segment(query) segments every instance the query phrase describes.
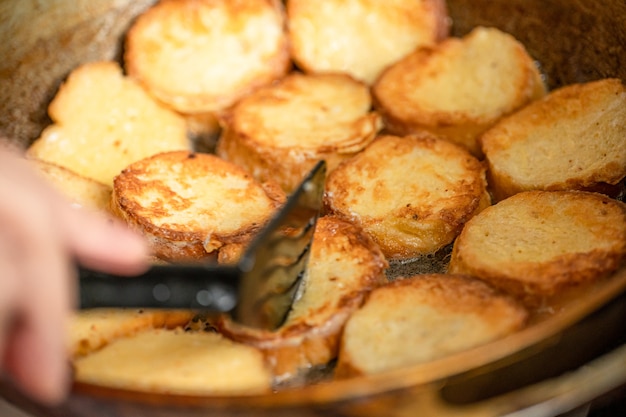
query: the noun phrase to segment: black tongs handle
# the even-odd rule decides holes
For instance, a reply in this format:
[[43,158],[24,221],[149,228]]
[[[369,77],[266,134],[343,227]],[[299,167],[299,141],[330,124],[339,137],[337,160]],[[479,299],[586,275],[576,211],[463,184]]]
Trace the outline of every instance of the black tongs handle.
[[199,308],[206,311],[221,312],[233,312],[236,320],[249,326],[265,328],[276,328],[285,317],[290,308],[305,270],[316,221],[320,210],[324,186],[326,166],[324,161],[319,161],[291,194],[281,209],[255,237],[236,265],[224,265],[216,263],[203,263],[155,265],[144,274],[134,277],[122,277],[80,268],[80,307],[84,309],[100,307],[167,308]]
[[115,307],[158,308],[200,308],[207,311],[222,312],[231,311],[238,303],[241,270],[235,266],[225,266],[214,264],[192,264],[188,265],[155,265],[142,275],[131,277],[115,276],[83,268],[79,269],[80,281],[80,308]]

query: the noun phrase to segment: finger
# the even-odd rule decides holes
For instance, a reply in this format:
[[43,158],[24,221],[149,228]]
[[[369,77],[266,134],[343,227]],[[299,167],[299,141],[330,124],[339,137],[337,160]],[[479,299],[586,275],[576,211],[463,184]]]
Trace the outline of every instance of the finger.
[[14,380],[25,392],[42,401],[58,402],[66,392],[69,373],[66,365],[67,357],[65,349],[66,325],[70,307],[69,280],[71,271],[65,250],[47,201],[31,188],[24,189],[0,176],[0,191],[9,197],[0,203],[0,228],[6,232],[11,242],[12,256],[9,260],[15,268],[19,285],[10,316],[15,319],[7,341],[5,363]]
[[[48,186],[34,171],[28,162],[0,150],[0,166],[8,168],[0,172],[9,172],[21,179],[21,184],[32,192],[37,192],[40,199],[45,199],[44,206],[50,211],[54,212],[54,221],[58,223],[58,229],[64,233],[64,248],[72,253],[84,266],[113,273],[126,274],[138,274],[148,268],[148,250],[146,240],[122,226],[122,222],[82,209],[73,208],[70,203],[53,188]],[[14,204],[14,209],[20,210],[20,205]],[[12,195],[3,191],[3,195]]]
[[69,284],[72,273],[69,263],[54,234],[40,228],[43,236],[37,239],[32,236],[27,246],[21,247],[19,268],[22,284],[19,300],[14,313],[15,320],[7,350],[7,360],[9,369],[15,380],[24,390],[41,401],[52,403],[60,401],[66,394],[69,374],[67,364],[66,340],[67,322],[70,313]]
[[[4,357],[5,346],[7,339],[6,334],[9,332],[15,306],[18,299],[19,288],[18,284],[19,280],[13,252],[9,240],[6,235],[0,229],[0,325],[0,358]],[[4,361],[1,367],[5,367]]]
[[120,274],[137,274],[145,271],[148,266],[148,257],[149,253],[146,240],[138,234],[132,231],[119,221],[82,209],[71,208],[63,210],[61,217],[63,223],[64,237],[71,252],[75,254],[81,265],[94,269]]

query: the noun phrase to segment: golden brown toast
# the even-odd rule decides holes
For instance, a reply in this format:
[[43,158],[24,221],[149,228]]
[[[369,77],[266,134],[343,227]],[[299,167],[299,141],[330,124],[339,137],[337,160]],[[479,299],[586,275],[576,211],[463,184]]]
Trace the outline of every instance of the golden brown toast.
[[315,73],[343,72],[369,84],[373,82],[384,68],[398,60],[420,45],[431,45],[446,37],[449,31],[449,21],[445,0],[396,0],[390,1],[362,0],[328,0],[321,2],[302,0],[288,0],[286,4],[289,24],[288,30],[292,56],[297,65],[306,72]]
[[332,170],[343,160],[359,152],[372,141],[382,126],[380,116],[371,110],[371,98],[367,86],[344,74],[306,75],[294,73],[279,82],[260,89],[238,102],[223,120],[224,130],[218,142],[216,151],[218,155],[243,167],[260,180],[275,179],[287,193],[292,191],[316,162],[322,159],[326,161],[328,171]]
[[152,95],[182,113],[203,113],[220,111],[254,89],[282,77],[291,67],[285,30],[285,18],[282,3],[276,0],[162,0],[139,16],[127,33],[124,60],[129,75],[140,82]]
[[529,306],[536,307],[570,287],[598,280],[616,269],[626,257],[626,205],[600,194],[580,191],[529,191],[516,194],[486,209],[468,222],[455,242],[449,266],[449,272],[474,275],[524,300]]
[[285,196],[278,185],[270,183],[262,184],[256,181],[241,168],[214,155],[184,151],[174,151],[155,155],[136,162],[126,168],[115,178],[111,205],[113,213],[146,236],[156,257],[167,260],[201,259],[216,254],[223,245],[246,243],[273,215],[279,206],[284,203]]
[[50,117],[54,123],[45,129],[42,134],[27,151],[30,156],[64,166],[77,173],[110,186],[114,176],[130,163],[158,152],[173,150],[190,149],[190,144],[187,138],[185,122],[181,117],[155,101],[134,81],[124,76],[118,64],[114,62],[95,62],[82,65],[73,70],[50,104],[48,110]]
[[362,308],[353,314],[346,324],[342,337],[336,372],[337,377],[372,374],[410,366],[438,359],[500,338],[519,330],[526,324],[528,313],[514,298],[499,292],[484,282],[467,276],[435,274],[424,274],[397,280],[372,291]]
[[480,147],[477,141],[478,136],[490,127],[501,117],[511,113],[545,94],[545,87],[541,76],[533,60],[522,45],[510,35],[493,28],[478,27],[463,38],[449,38],[434,46],[420,48],[385,70],[372,89],[375,105],[384,117],[386,129],[391,133],[401,135],[423,130],[429,131],[464,146],[476,155],[480,157]]
[[70,200],[72,204],[92,210],[107,212],[109,211],[112,188],[98,181],[85,177],[57,164],[34,158],[28,158],[29,162],[44,176],[45,180]]
[[429,134],[401,137],[387,135],[379,137],[362,152],[343,163],[328,175],[323,203],[328,211],[359,225],[372,236],[388,259],[407,259],[432,253],[451,243],[469,219],[490,204],[483,165],[466,150],[459,146]]
[[74,376],[76,381],[109,387],[156,393],[195,395],[246,395],[270,392],[271,375],[261,352],[251,346],[235,343],[214,332],[197,332],[162,328],[145,330],[132,336],[115,340],[98,351],[74,360]]
[[97,350],[119,338],[128,337],[146,329],[157,328],[173,328],[186,325],[194,316],[196,312],[181,310],[164,310],[117,308],[98,308],[100,309],[79,310],[71,317],[69,331],[69,351],[72,358],[86,355]]
[[518,192],[535,189],[544,190],[563,190],[574,189],[601,190],[604,184],[617,185],[626,177],[626,89],[619,79],[605,79],[592,82],[567,86],[551,92],[544,98],[533,103],[501,121],[483,135],[481,139],[483,151],[487,162],[489,183],[495,198],[501,200]]
[[366,294],[371,290],[387,282],[384,272],[388,264],[376,244],[359,228],[354,225],[330,216],[319,218],[315,231],[308,266],[297,298],[284,324],[275,331],[267,331],[243,327],[224,317],[216,324],[223,334],[237,341],[252,345],[262,350],[271,366],[275,383],[295,382],[316,367],[327,365],[337,354],[339,338],[345,322],[353,311],[359,308]]

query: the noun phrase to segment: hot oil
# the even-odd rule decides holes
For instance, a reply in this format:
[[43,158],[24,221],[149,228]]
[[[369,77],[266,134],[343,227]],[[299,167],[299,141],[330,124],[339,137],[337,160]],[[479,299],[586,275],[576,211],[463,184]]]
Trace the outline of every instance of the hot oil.
[[398,260],[389,260],[389,267],[386,273],[388,279],[393,280],[402,277],[407,277],[419,274],[426,274],[445,273],[449,264],[453,243],[445,246],[434,253],[428,254],[408,259]]

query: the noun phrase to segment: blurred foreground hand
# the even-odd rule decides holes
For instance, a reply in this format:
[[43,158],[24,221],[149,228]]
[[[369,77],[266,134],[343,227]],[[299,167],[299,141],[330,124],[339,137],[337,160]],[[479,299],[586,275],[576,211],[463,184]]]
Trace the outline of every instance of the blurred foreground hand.
[[70,313],[76,301],[76,272],[74,268],[76,261],[89,268],[120,274],[139,274],[147,268],[148,251],[143,239],[112,219],[73,206],[49,185],[30,167],[29,163],[14,152],[0,148],[0,347],[2,372],[27,394],[44,403],[53,404],[63,400],[69,385],[69,363],[66,350],[66,330]]

